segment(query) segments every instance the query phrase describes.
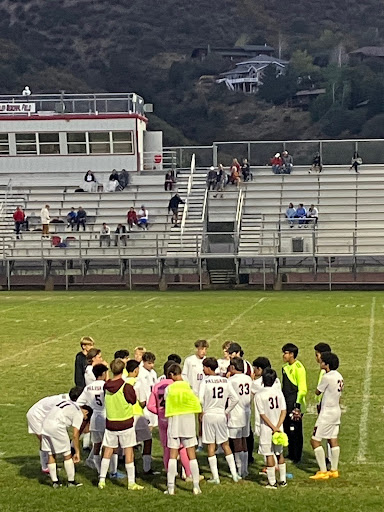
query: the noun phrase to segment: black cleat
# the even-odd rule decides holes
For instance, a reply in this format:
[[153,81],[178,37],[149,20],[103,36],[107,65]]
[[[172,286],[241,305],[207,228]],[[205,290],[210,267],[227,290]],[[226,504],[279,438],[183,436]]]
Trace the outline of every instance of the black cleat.
[[67,486],[68,488],[75,487],[79,487],[83,486],[83,484],[76,481],[68,481]]

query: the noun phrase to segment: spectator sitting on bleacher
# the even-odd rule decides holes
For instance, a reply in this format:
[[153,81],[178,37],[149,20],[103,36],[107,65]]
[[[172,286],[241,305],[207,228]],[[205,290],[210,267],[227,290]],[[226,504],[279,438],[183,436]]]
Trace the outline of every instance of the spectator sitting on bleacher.
[[125,170],[127,169],[122,169],[118,176],[119,188],[119,190],[123,190],[128,186],[129,182],[129,175],[128,171]]
[[49,224],[50,220],[49,209],[50,207],[47,203],[41,210],[40,215],[42,227],[42,238],[49,238]]
[[238,158],[233,158],[233,163],[232,161],[231,169],[235,166],[240,176],[241,168],[241,167],[237,159]]
[[128,238],[126,226],[120,223],[119,223],[115,231],[115,246],[116,246],[124,244],[125,247],[127,244],[127,236]]
[[239,187],[240,183],[240,173],[237,166],[235,165],[234,164],[231,168],[231,173],[229,177],[228,178],[228,183],[230,183]]
[[77,230],[78,232],[81,224],[82,225],[84,232],[85,230],[86,219],[87,215],[86,212],[80,205],[79,207],[76,218]]
[[15,226],[16,238],[19,239],[20,237],[20,230],[23,226],[28,232],[29,230],[28,219],[27,219],[23,210],[21,206],[18,206],[13,214],[13,218],[15,222]]
[[322,169],[321,157],[319,152],[316,152],[312,161],[311,169],[308,172],[308,173],[315,172],[321,173]]
[[141,204],[141,209],[138,215],[138,226],[142,228],[144,230],[148,230],[148,211],[143,204],[142,206]]
[[185,204],[185,203],[180,197],[178,193],[176,193],[170,200],[168,206],[168,212],[169,214],[171,210],[172,212],[172,221],[174,225],[174,227],[180,227],[178,224],[178,209],[180,204]]
[[[223,164],[219,164],[217,176],[217,181],[216,188],[217,192],[221,192],[220,197],[223,198],[223,192],[227,182],[227,176],[223,166]],[[218,194],[217,193],[212,197],[216,198]]]
[[270,160],[270,164],[272,168],[272,172],[275,174],[281,174],[282,171],[283,161],[280,155],[280,153],[276,153],[272,159]]
[[100,232],[100,246],[101,248],[104,242],[105,242],[108,247],[110,246],[110,227],[105,223],[103,223]]
[[96,178],[94,174],[91,170],[88,170],[84,177],[84,183],[83,187],[86,192],[95,192],[96,190]]
[[70,227],[73,232],[74,227],[76,223],[76,219],[77,215],[74,207],[72,207],[70,211],[68,213],[66,219],[67,217],[67,225],[68,229]]
[[130,209],[127,214],[127,221],[129,230],[131,230],[132,229],[134,225],[138,225],[138,222],[137,215],[133,207],[130,207]]
[[303,204],[301,202],[296,210],[296,213],[295,218],[299,218],[299,228],[300,228],[307,222],[303,219],[305,219],[307,215],[307,212]]
[[241,170],[243,178],[243,181],[246,182],[250,180],[252,176],[250,169],[250,166],[247,159],[248,158],[244,158],[242,162]]
[[217,181],[217,173],[214,166],[211,166],[208,172],[207,177],[207,185],[208,191],[213,190],[215,189]]
[[286,211],[286,217],[290,226],[290,228],[293,228],[294,224],[294,219],[296,215],[296,210],[293,205],[293,203],[289,203],[289,205]]
[[[307,213],[307,217],[308,219],[312,219],[315,225],[317,224],[318,220],[318,210],[312,203]],[[306,222],[309,223],[310,221]]]
[[107,192],[115,192],[117,188],[119,185],[119,177],[118,173],[116,169],[113,169],[111,174],[110,174],[107,186]]
[[289,174],[292,172],[293,168],[293,157],[285,150],[282,155],[283,165],[283,173],[285,174]]

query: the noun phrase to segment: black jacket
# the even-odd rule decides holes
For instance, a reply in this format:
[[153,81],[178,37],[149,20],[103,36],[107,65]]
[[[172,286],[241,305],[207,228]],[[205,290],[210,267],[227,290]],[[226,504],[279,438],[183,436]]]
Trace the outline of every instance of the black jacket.
[[179,204],[185,204],[185,203],[180,197],[175,195],[170,199],[168,207],[168,211],[171,211],[169,210],[174,209],[178,208]]

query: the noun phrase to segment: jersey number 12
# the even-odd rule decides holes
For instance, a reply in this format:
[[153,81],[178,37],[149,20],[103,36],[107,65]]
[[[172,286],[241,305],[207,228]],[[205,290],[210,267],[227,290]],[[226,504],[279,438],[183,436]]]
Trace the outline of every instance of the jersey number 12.
[[213,397],[214,399],[218,398],[219,399],[223,398],[223,387],[219,387],[217,388],[213,388]]

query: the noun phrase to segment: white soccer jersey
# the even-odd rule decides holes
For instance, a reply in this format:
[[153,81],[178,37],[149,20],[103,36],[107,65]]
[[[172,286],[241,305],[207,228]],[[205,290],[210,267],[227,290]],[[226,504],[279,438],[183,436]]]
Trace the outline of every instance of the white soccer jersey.
[[228,369],[230,363],[230,359],[226,359],[222,358],[217,360],[218,364],[218,368],[216,371],[216,373],[220,375],[225,377],[227,375]]
[[[254,396],[254,412],[255,412],[254,416],[255,434],[259,436],[260,434],[260,415],[258,411],[256,401],[256,397],[258,393],[265,389],[263,383],[262,377],[255,379],[252,383],[251,391]],[[281,382],[277,377],[272,387],[274,389],[281,390]]]
[[[157,381],[157,373],[153,369],[149,371],[142,366],[139,371],[138,379],[137,381],[140,387],[140,393],[143,392],[145,396],[145,400],[139,400],[142,401],[148,401],[153,388]],[[158,425],[158,416],[152,413],[145,407],[144,410],[144,415],[149,421],[149,426],[153,427]]]
[[28,424],[30,433],[34,433],[41,436],[42,425],[44,420],[47,415],[56,404],[64,400],[69,400],[69,394],[62,394],[60,395],[55,395],[46,397],[40,400],[36,403],[28,410],[27,415]]
[[327,424],[339,424],[341,416],[340,402],[340,398],[344,385],[343,376],[336,370],[332,370],[325,374],[322,378],[317,387],[318,390],[323,393],[320,408],[320,412],[318,421]]
[[85,370],[84,377],[86,386],[87,386],[97,379],[96,378],[93,372],[93,367],[92,365],[88,365]]
[[230,394],[230,390],[227,378],[220,376],[207,376],[201,383],[199,391],[199,397],[202,407],[204,415],[209,414],[220,416],[225,416],[226,405],[228,400],[235,403],[238,401],[237,396]]
[[191,355],[185,359],[183,368],[182,373],[182,378],[190,384],[195,394],[198,395],[200,385],[204,377],[203,366],[203,359],[205,358],[201,359],[195,355]]
[[43,423],[42,430],[42,434],[46,436],[51,436],[57,438],[62,438],[67,436],[67,428],[72,426],[75,428],[80,429],[83,421],[83,414],[79,406],[75,403],[69,400],[63,400],[55,405],[47,415]]
[[[286,404],[284,396],[280,388],[273,387],[264,387],[263,390],[256,394],[255,401],[256,399],[256,405],[259,415],[265,415],[275,427],[278,424],[280,417],[282,411],[286,410]],[[273,432],[269,426],[260,417],[260,437],[259,441],[261,445],[267,444],[271,442]],[[283,427],[281,426],[281,431],[283,431]]]
[[104,389],[105,381],[101,380],[97,380],[86,386],[76,403],[80,406],[87,405],[94,410],[90,420],[90,430],[103,432],[105,429],[106,416],[105,409],[105,399]]
[[250,418],[251,394],[252,378],[245,374],[235,374],[229,378],[229,393],[233,396],[237,397],[238,401],[234,408],[231,411],[231,404],[228,408],[229,413],[228,428],[234,428],[245,427]]

